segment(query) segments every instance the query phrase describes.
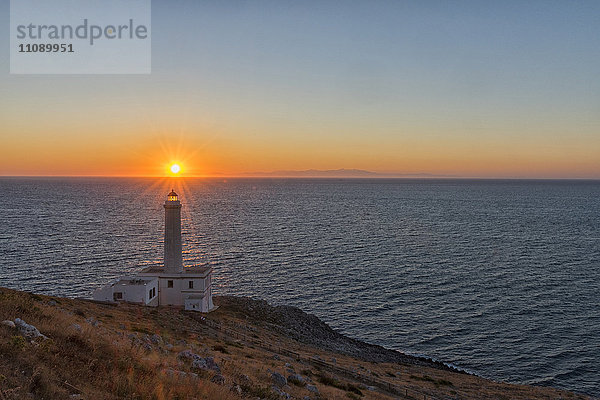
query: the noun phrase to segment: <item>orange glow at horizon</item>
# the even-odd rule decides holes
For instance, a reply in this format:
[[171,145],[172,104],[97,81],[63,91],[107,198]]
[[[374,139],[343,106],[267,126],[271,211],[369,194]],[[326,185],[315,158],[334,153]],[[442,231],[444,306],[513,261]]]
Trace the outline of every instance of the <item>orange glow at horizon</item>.
[[[316,138],[306,135],[279,132],[281,136],[265,132],[251,136],[238,136],[236,132],[208,127],[182,128],[176,134],[164,124],[149,132],[143,128],[134,129],[117,140],[103,140],[99,135],[85,138],[64,133],[64,139],[58,140],[50,134],[33,142],[25,135],[8,136],[0,150],[0,175],[59,176],[112,176],[167,177],[173,178],[221,176],[246,176],[256,172],[295,170],[359,169],[377,172],[405,174],[418,174],[423,173],[459,177],[546,177],[567,178],[571,177],[600,178],[600,164],[598,156],[599,139],[591,137],[587,146],[576,146],[565,143],[544,144],[536,138],[521,138],[502,142],[486,137],[462,137],[455,131],[452,138],[399,136],[389,137],[383,142],[373,141],[358,133],[337,138],[333,133]],[[170,169],[176,164],[181,168],[176,173]]]

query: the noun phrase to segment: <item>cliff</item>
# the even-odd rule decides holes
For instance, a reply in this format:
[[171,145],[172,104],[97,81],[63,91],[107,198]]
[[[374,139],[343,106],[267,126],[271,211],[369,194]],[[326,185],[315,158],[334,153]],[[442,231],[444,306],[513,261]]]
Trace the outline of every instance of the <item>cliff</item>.
[[279,399],[283,398],[318,399],[582,399],[586,396],[550,388],[500,383],[463,373],[426,359],[413,357],[345,337],[315,317],[293,307],[270,306],[266,302],[230,296],[214,297],[219,309],[207,315],[167,307],[151,308],[129,304],[111,305],[84,300],[50,297],[0,288],[0,378],[0,399],[241,399]]

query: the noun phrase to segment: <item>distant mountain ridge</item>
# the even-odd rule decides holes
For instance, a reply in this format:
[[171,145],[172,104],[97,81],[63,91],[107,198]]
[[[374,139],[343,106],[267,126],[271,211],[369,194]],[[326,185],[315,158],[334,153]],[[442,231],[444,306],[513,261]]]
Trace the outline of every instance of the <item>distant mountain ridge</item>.
[[411,174],[397,173],[384,173],[358,169],[350,169],[340,168],[342,169],[320,170],[315,169],[301,170],[282,170],[267,172],[253,172],[242,174],[246,176],[267,177],[339,177],[358,178],[362,177],[366,178],[371,177],[375,178],[416,177],[426,178],[433,177],[452,177],[452,175],[440,175],[425,173],[415,173]]

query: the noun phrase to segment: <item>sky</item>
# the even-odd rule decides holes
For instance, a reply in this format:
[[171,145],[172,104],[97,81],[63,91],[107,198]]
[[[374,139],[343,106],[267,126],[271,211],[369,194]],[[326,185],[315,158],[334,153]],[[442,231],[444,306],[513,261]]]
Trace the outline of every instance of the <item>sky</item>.
[[[157,1],[152,2],[152,74],[144,75],[9,75],[9,29],[0,30],[0,137],[0,175],[68,175],[147,176],[166,175],[169,164],[179,162],[184,176],[235,175],[262,171],[353,168],[387,173],[410,174],[422,173],[468,177],[519,178],[600,178],[600,2],[596,1],[284,1]],[[0,0],[0,26],[9,26],[9,0]]]

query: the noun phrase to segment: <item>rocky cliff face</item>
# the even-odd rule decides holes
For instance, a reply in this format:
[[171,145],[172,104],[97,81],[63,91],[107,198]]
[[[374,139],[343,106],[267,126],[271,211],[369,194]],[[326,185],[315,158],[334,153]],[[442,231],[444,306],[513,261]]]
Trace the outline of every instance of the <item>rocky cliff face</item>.
[[314,315],[305,312],[298,308],[290,306],[272,306],[263,300],[256,300],[246,297],[221,296],[216,299],[217,303],[255,323],[263,323],[270,329],[300,342],[314,346],[321,349],[348,355],[370,362],[393,362],[416,365],[421,365],[449,370],[459,371],[440,362],[421,357],[416,357],[408,355],[376,345],[370,344],[350,338],[333,329]]

